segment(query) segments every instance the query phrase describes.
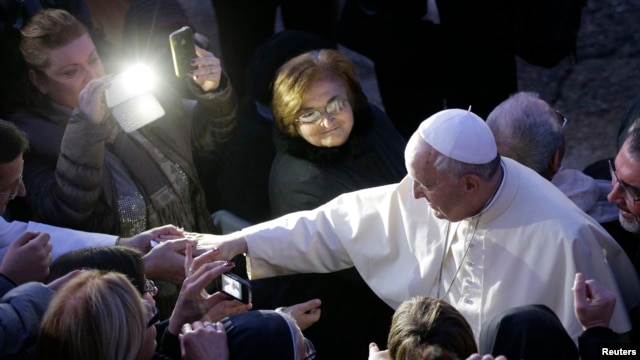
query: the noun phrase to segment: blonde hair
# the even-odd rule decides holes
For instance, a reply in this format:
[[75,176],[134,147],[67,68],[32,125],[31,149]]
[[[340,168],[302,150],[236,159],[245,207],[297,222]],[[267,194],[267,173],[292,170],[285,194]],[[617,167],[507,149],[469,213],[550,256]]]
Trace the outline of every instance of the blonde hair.
[[64,10],[56,9],[44,9],[32,17],[28,23],[21,30],[20,50],[26,62],[34,69],[42,71],[48,67],[50,63],[49,57],[51,50],[64,46],[83,35],[88,33],[84,25],[77,20],[73,15]]
[[401,360],[464,359],[477,351],[477,346],[471,329],[467,321],[454,307],[440,299],[425,297],[413,297],[400,305],[393,315],[391,327],[388,339],[388,348],[392,359]]
[[300,111],[305,94],[314,83],[322,79],[335,79],[342,83],[347,92],[348,99],[354,112],[368,106],[368,101],[357,79],[353,63],[343,54],[336,50],[328,49],[322,49],[301,54],[287,61],[277,72],[273,87],[272,110],[277,128],[282,132],[292,136],[298,136],[295,125],[295,119],[300,115]]
[[114,272],[103,273],[94,270],[81,273],[72,279],[56,293],[43,318],[37,348],[37,358],[42,359],[52,359],[134,360],[142,346],[146,329],[147,317],[145,308],[138,292],[124,275]]

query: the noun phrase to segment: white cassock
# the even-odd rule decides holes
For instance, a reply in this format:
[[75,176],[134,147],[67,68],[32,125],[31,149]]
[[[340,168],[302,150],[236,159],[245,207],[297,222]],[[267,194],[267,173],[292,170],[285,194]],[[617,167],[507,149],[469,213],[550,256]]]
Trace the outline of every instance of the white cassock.
[[52,246],[52,260],[56,259],[61,255],[67,252],[83,248],[92,247],[115,245],[118,236],[80,231],[71,229],[53,226],[36,222],[23,222],[17,221],[7,222],[4,218],[0,217],[0,262],[2,261],[11,243],[26,231],[43,232],[49,233]]
[[412,195],[412,180],[409,176],[399,183],[345,194],[314,210],[295,213],[242,230],[247,240],[252,279],[295,273],[328,272],[355,266],[372,290],[393,308],[413,296],[440,296],[457,308],[469,322],[477,340],[483,322],[503,309],[528,304],[544,304],[553,309],[575,342],[582,329],[574,314],[572,289],[575,272],[582,272],[587,279],[596,279],[606,288],[614,292],[618,299],[610,326],[619,333],[631,330],[627,310],[640,303],[640,282],[633,266],[625,253],[600,225],[577,207],[551,183],[534,172],[510,159],[503,158],[504,178],[493,200],[479,215],[454,223],[436,218],[424,199],[414,199]]

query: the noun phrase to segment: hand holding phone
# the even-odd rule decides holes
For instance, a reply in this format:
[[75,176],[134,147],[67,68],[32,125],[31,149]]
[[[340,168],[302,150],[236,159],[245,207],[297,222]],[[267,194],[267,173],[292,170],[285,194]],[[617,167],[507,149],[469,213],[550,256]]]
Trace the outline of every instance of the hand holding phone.
[[217,280],[218,289],[224,293],[231,296],[245,304],[249,304],[252,300],[251,285],[247,280],[235,274],[231,273],[225,273],[220,276]]
[[196,57],[194,34],[192,28],[185,26],[171,33],[169,37],[175,73],[179,77],[185,77],[193,68],[190,63],[192,59]]

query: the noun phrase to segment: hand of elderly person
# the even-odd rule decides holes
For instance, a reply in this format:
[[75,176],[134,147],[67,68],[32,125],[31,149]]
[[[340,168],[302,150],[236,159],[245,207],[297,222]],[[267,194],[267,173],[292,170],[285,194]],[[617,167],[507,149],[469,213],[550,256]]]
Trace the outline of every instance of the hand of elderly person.
[[197,321],[192,324],[186,323],[182,328],[182,332],[179,336],[181,348],[182,359],[197,360],[225,360],[229,358],[229,353],[226,332],[222,324],[218,322],[214,323]]
[[193,260],[193,264],[190,265],[196,269],[203,264],[216,260],[229,260],[238,255],[248,252],[246,240],[240,231],[231,234],[221,235],[199,234],[197,247],[193,253],[199,256]]
[[369,348],[369,355],[368,360],[391,360],[391,358],[388,350],[380,351],[376,343],[370,343]]
[[194,68],[189,74],[195,83],[199,85],[204,92],[209,92],[215,90],[219,87],[222,74],[222,69],[220,60],[211,53],[203,49],[196,46],[196,58],[192,59],[190,63]]
[[572,289],[574,296],[574,309],[576,316],[583,327],[585,329],[597,326],[601,326],[608,327],[615,307],[616,299],[614,294],[601,286],[596,280],[585,280],[583,273],[576,273],[574,280],[574,285]]
[[140,233],[130,238],[122,238],[118,241],[118,245],[126,246],[137,249],[143,253],[147,253],[151,248],[151,241],[155,241],[157,243],[167,240],[177,239],[185,237],[185,234],[183,230],[173,225],[165,225],[163,226],[154,228]]
[[276,311],[281,311],[287,313],[294,318],[299,328],[303,331],[315,323],[320,319],[321,313],[321,308],[320,310],[321,303],[321,299],[313,299],[306,302],[297,304],[291,306],[278,308]]
[[[184,267],[187,275],[182,285],[179,296],[169,321],[168,331],[174,334],[178,334],[183,324],[199,320],[206,316],[211,319],[210,313],[213,308],[228,299],[230,298],[226,295],[221,293],[209,294],[205,291],[205,287],[214,279],[224,273],[228,272],[234,267],[233,263],[226,261],[221,261],[209,262],[195,269],[192,265],[193,261],[191,247],[187,246],[185,257]],[[246,305],[242,304],[244,311],[251,309],[251,304]],[[238,313],[243,311],[237,311],[233,313]]]
[[195,240],[185,239],[178,239],[174,240],[168,240],[161,242],[150,250],[147,254],[143,256],[143,260],[145,267],[145,273],[147,277],[156,280],[161,280],[176,284],[178,284],[185,278],[185,274],[183,265],[185,261],[185,254],[186,250],[189,245],[195,246]]
[[26,231],[10,244],[9,248],[0,265],[0,273],[2,274],[18,285],[31,281],[42,281],[49,275],[49,268],[52,258],[51,252],[52,248],[50,241],[50,234],[43,232],[36,232]]
[[114,75],[109,75],[93,80],[86,84],[79,94],[79,102],[78,109],[84,119],[94,124],[101,124],[106,118],[110,111],[106,104],[105,97],[105,90],[109,87]]

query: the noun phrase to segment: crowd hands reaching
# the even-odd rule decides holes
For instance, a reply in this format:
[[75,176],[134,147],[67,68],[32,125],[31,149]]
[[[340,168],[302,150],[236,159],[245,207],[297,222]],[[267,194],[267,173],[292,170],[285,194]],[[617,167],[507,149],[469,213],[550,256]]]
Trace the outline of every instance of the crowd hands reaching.
[[[125,135],[115,122],[104,98],[116,75],[108,74],[86,29],[59,12],[52,17],[74,26],[77,32],[68,39],[69,46],[43,45],[38,34],[26,32],[24,53],[33,92],[48,106],[20,109],[9,119],[24,129],[31,141],[30,158],[24,158],[28,141],[18,134],[19,149],[0,159],[1,204],[1,212],[15,196],[28,196],[40,219],[117,236],[38,227],[37,223],[2,222],[14,237],[4,245],[0,270],[0,330],[0,356],[35,352],[38,358],[97,358],[116,348],[124,359],[242,359],[241,352],[266,359],[315,359],[315,347],[303,332],[342,321],[319,297],[273,310],[256,310],[251,302],[243,303],[213,285],[224,273],[245,269],[233,260],[251,251],[245,232],[214,236],[203,188],[213,182],[195,157],[211,150],[203,162],[216,165],[221,147],[209,146],[235,125],[236,102],[219,58],[199,45],[185,81],[189,101],[180,96],[161,98],[168,114],[153,131]],[[396,239],[411,243],[426,228],[402,214],[423,214],[438,236],[427,234],[427,240],[441,246],[442,224],[474,218],[493,211],[507,184],[526,170],[501,156],[509,149],[494,148],[500,133],[491,135],[482,128],[483,121],[469,110],[452,109],[437,113],[416,127],[412,121],[402,125],[409,143],[394,130],[386,113],[369,103],[355,77],[353,66],[334,44],[304,34],[284,32],[256,54],[264,68],[265,95],[248,101],[267,126],[268,146],[251,148],[279,160],[269,173],[272,214],[280,216],[299,210],[311,210],[291,216],[265,231],[260,245],[254,229],[251,253],[255,278],[300,272],[339,272],[347,267],[358,276],[355,284],[377,287],[373,298],[396,306],[385,350],[379,341],[368,344],[368,359],[432,359],[503,360],[528,356],[510,355],[477,342],[471,329],[480,330],[478,321],[471,326],[464,318],[477,309],[461,314],[447,302],[460,303],[446,288],[445,300],[427,297],[406,298],[405,292],[387,293],[385,273],[401,272],[408,289],[418,283],[406,268],[426,269],[423,278],[438,272],[415,245],[408,256],[394,259],[394,265],[406,259],[405,267],[386,271],[384,254],[366,251],[382,248],[405,251]],[[586,333],[605,330],[615,340],[612,323],[619,328],[626,309],[617,309],[616,279],[606,276],[611,270],[599,261],[616,265],[619,253],[590,220],[576,214],[573,207],[550,197],[545,199],[568,220],[553,224],[554,242],[570,242],[577,223],[583,242],[570,244],[585,253],[606,248],[608,258],[588,261],[587,269],[604,281],[588,280],[573,265],[585,260],[568,251],[549,261],[576,275],[572,290],[575,316]],[[486,118],[490,126],[509,117],[512,108],[534,100],[561,145],[540,162],[552,168],[533,169],[551,181],[567,173],[562,167],[564,117],[532,94],[519,94]],[[616,179],[606,191],[618,195],[617,205],[597,213],[604,218],[616,217],[631,195],[611,167]],[[177,295],[166,317],[159,312],[154,296],[165,289],[152,281],[177,285]],[[554,311],[567,311],[567,297],[548,283],[530,292],[557,305]],[[457,142],[460,152],[448,153],[448,132],[482,140],[478,150]],[[458,178],[434,166],[436,156],[445,166],[472,165],[485,175],[463,174]],[[369,212],[349,214],[388,236],[373,237],[350,224],[343,208]],[[131,268],[115,260],[109,266],[90,260],[95,254],[113,252],[131,260]],[[264,178],[260,176],[230,177],[252,199],[244,206],[253,208],[255,196],[244,183]],[[123,211],[111,192],[138,200],[128,211],[142,206],[143,212]],[[498,309],[512,299],[497,290],[495,298],[474,299]],[[523,176],[535,186],[519,186],[518,195],[531,193],[523,188],[552,190],[533,176]],[[351,183],[331,173],[357,169],[367,169]],[[449,118],[466,121],[463,126],[433,130],[439,120]],[[79,77],[56,71],[57,62],[73,61]],[[373,208],[390,216],[386,221],[407,226],[394,235]],[[418,336],[402,330],[421,325],[431,322],[430,333]],[[365,189],[360,199],[346,197],[323,206],[339,194]],[[568,346],[571,360],[578,351],[565,331],[559,338]],[[0,145],[6,133],[17,134],[14,128],[0,120]],[[365,188],[387,185],[392,197],[370,192]],[[527,223],[521,227],[541,241],[538,225]],[[453,206],[452,186],[469,196]],[[518,247],[513,251],[518,260],[526,259],[532,248]],[[67,336],[91,321],[100,324],[76,336]],[[315,234],[310,245],[300,235],[298,225]],[[437,336],[458,328],[456,343]],[[62,247],[81,238],[90,239],[69,252]],[[250,167],[259,161],[247,155],[239,165]],[[61,116],[66,118],[64,127],[47,128]],[[549,314],[554,313],[547,307],[521,310]],[[292,78],[309,83],[301,93]],[[315,68],[318,77],[311,71],[298,77],[301,67]],[[533,205],[530,215],[539,215],[544,206]],[[516,279],[536,277],[538,268]],[[440,275],[457,278],[440,265]],[[498,289],[518,293],[517,285]],[[25,298],[19,310],[12,298]],[[563,325],[552,315],[551,322],[564,331]],[[387,214],[389,205],[405,210]],[[377,260],[384,265],[366,274]],[[83,304],[95,302],[101,306],[84,309]],[[308,184],[322,177],[324,186]],[[590,215],[601,207],[581,209]],[[62,271],[65,260],[76,265]],[[274,123],[277,149],[271,141]],[[312,246],[320,250],[305,258]],[[125,330],[122,334],[111,334],[114,328]]]

